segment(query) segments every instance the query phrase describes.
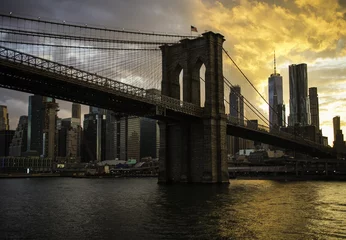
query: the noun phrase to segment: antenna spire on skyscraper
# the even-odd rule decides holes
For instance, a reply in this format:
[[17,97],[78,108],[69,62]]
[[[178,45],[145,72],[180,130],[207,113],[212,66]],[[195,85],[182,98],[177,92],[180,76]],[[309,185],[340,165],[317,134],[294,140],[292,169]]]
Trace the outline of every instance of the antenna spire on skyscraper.
[[276,75],[276,62],[275,49],[274,52],[274,75]]

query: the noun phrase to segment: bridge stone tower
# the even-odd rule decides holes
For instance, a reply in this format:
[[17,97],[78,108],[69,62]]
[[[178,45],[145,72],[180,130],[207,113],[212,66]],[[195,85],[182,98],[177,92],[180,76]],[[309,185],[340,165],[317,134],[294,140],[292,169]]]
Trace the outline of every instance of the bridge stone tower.
[[203,118],[195,119],[188,119],[182,118],[177,122],[160,122],[160,162],[159,183],[182,182],[209,183],[229,183],[229,178],[227,165],[226,144],[226,119],[224,101],[224,86],[222,56],[222,46],[225,38],[222,35],[211,32],[206,32],[201,37],[194,39],[187,39],[181,40],[178,44],[161,46],[162,54],[162,65],[163,69],[162,76],[162,94],[178,99],[180,99],[180,93],[179,76],[182,69],[183,71],[183,101],[200,105],[200,69],[203,63],[206,69],[205,76],[205,102]]

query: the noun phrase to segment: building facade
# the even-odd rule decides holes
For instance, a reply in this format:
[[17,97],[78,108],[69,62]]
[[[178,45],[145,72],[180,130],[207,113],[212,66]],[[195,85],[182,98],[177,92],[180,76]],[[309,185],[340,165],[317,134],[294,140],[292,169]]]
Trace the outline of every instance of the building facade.
[[140,158],[150,157],[154,158],[158,158],[159,142],[160,144],[159,136],[158,125],[156,120],[149,119],[145,118],[141,118],[140,121]]
[[274,72],[268,79],[268,84],[269,106],[269,118],[270,126],[276,128],[280,127],[285,125],[285,107],[283,103],[283,80],[281,75],[275,72],[277,71],[275,69]]
[[308,93],[308,81],[307,68],[307,64],[304,63],[300,64],[293,64],[289,66],[289,81],[290,103],[290,114],[288,120],[289,126],[293,126],[297,124],[303,126],[310,125],[311,121],[310,107]]
[[93,112],[94,113],[84,114],[83,134],[82,139],[83,137],[82,144],[82,157],[83,161],[88,162],[92,161],[97,162],[105,160],[105,146],[106,140],[105,142],[106,130],[106,119],[105,115]]
[[9,153],[10,156],[22,156],[22,155],[27,149],[27,142],[28,122],[28,116],[21,116],[19,120],[18,125],[16,129],[10,146]]
[[77,119],[79,119],[79,124],[77,125],[81,126],[81,105],[76,103],[73,103],[72,106],[72,118]]
[[54,158],[57,154],[57,141],[56,143],[57,137],[57,112],[59,111],[59,107],[58,103],[56,103],[55,99],[46,97],[44,104],[43,135],[43,148],[42,152],[43,157],[52,158]]
[[11,143],[15,132],[14,130],[0,130],[0,157],[2,157],[9,156],[9,152]]
[[[228,120],[232,122],[237,124],[244,125],[244,99],[242,95],[241,94],[241,86],[237,85],[232,87],[231,86],[229,99],[230,109],[229,119]],[[231,136],[227,136],[226,138],[227,148],[227,154],[231,155],[235,155],[239,150],[244,148],[246,141],[247,140],[236,137]]]
[[9,118],[7,106],[1,105],[0,106],[0,131],[3,130],[8,130],[10,129],[9,122]]
[[316,87],[312,87],[310,88],[309,89],[309,97],[310,105],[311,121],[311,125],[317,126],[316,127],[317,131],[318,130],[320,129],[319,116],[319,103],[317,89]]

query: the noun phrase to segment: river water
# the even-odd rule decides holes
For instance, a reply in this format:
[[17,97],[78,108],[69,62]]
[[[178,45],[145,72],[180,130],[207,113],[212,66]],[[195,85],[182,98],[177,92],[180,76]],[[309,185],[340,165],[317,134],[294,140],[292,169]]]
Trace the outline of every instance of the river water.
[[230,186],[210,185],[158,185],[156,178],[110,179],[93,179],[48,178],[44,179],[0,179],[0,239],[103,239],[296,239],[346,239],[346,182],[280,182],[261,180],[232,180]]

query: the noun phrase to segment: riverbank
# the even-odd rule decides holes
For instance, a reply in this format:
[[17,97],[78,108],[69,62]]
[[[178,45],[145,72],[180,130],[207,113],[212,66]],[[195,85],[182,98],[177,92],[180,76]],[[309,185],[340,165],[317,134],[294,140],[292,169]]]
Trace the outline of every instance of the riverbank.
[[60,177],[62,176],[58,173],[46,173],[28,174],[15,173],[11,174],[0,174],[0,178],[38,178],[55,177]]

